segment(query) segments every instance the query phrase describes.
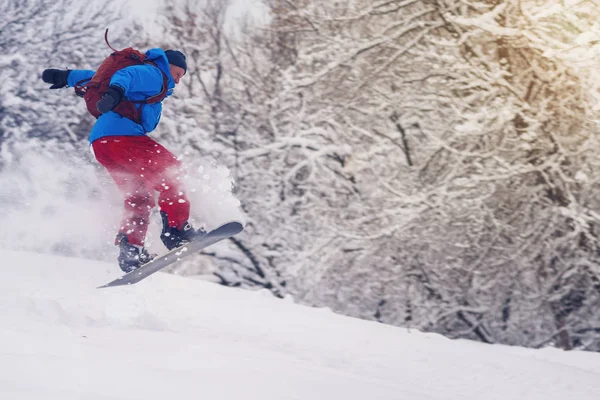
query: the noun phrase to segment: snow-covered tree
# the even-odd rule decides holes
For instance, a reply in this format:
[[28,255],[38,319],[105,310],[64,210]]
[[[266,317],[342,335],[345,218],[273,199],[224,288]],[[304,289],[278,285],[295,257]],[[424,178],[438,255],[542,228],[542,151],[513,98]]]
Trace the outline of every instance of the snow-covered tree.
[[94,68],[106,55],[103,32],[106,28],[115,23],[118,15],[113,5],[94,2],[87,4],[70,0],[51,1],[43,0],[16,0],[2,3],[0,11],[2,64],[1,74],[0,101],[2,105],[0,141],[4,146],[11,139],[38,137],[45,141],[53,137],[65,142],[76,143],[87,136],[87,128],[91,126],[90,119],[85,119],[85,107],[74,108],[78,100],[72,91],[66,96],[63,90],[49,91],[40,78],[42,70],[46,68]]
[[[92,164],[87,139],[93,120],[86,110],[82,100],[70,89],[50,90],[40,77],[45,68],[94,68],[110,52],[104,41],[104,31],[108,26],[117,38],[123,30],[119,26],[119,8],[110,2],[84,2],[69,0],[12,0],[0,3],[0,134],[0,203],[4,209],[12,210],[5,217],[3,234],[0,240],[4,247],[101,257],[104,244],[94,232],[102,232],[102,219],[91,213],[89,207],[106,206],[107,198],[100,193],[96,173],[97,166]],[[69,227],[61,232],[59,227]],[[86,244],[82,238],[90,239]]]
[[[292,36],[296,59],[285,75],[288,81],[315,111],[304,114],[321,119],[321,126],[337,134],[336,140],[353,148],[337,172],[353,180],[348,206],[335,213],[322,202],[335,232],[320,241],[328,244],[310,254],[298,270],[297,289],[305,301],[328,304],[341,311],[393,323],[402,323],[455,336],[475,337],[485,341],[540,345],[559,336],[562,348],[578,345],[596,348],[591,309],[598,302],[595,199],[590,194],[595,179],[596,128],[591,119],[595,109],[593,77],[576,63],[595,54],[578,44],[595,32],[596,2],[553,3],[550,11],[534,2],[506,1],[464,3],[455,1],[393,1],[371,2],[349,0],[332,4],[277,2],[273,12],[284,12],[273,20],[287,23],[274,26]],[[565,337],[566,329],[588,334],[585,345],[578,337]]]

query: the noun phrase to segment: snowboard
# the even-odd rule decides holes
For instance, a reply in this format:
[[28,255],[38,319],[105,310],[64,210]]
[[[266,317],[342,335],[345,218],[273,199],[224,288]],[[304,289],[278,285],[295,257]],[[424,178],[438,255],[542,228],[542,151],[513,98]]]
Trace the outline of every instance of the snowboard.
[[175,248],[163,255],[158,257],[121,277],[97,288],[104,288],[118,286],[131,285],[140,281],[183,258],[196,253],[205,248],[220,241],[233,236],[244,230],[242,224],[238,222],[229,222],[209,232],[205,235],[183,246]]

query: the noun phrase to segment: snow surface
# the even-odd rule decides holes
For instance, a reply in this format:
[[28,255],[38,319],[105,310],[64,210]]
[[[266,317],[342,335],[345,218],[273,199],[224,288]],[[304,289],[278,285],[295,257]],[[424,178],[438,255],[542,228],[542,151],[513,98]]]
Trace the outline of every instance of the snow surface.
[[600,353],[566,352],[551,348],[538,350],[451,340],[443,337],[338,315],[327,309],[312,308],[275,298],[265,291],[252,292],[223,287],[212,283],[163,273],[159,273],[134,286],[104,289],[95,288],[120,275],[114,264],[45,254],[0,250],[3,272],[0,287],[0,399],[88,400],[125,399],[258,399],[262,400],[309,399],[394,399],[439,400],[524,399],[531,400],[598,399],[600,391]]

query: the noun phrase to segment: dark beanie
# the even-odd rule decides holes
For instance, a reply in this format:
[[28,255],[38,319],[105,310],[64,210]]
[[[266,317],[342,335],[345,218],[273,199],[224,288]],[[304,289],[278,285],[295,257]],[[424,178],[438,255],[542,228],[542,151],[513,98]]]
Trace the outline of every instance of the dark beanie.
[[177,66],[185,70],[183,71],[187,73],[187,68],[186,57],[183,53],[177,50],[166,50],[165,53],[170,64]]

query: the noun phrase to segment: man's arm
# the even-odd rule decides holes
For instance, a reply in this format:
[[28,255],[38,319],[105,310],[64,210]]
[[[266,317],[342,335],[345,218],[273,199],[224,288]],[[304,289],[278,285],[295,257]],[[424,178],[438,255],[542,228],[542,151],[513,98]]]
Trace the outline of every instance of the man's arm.
[[95,73],[97,71],[91,70],[70,70],[70,72],[68,76],[68,86],[73,87],[78,83],[82,81],[87,81],[91,79]]
[[147,97],[153,96],[161,92],[163,83],[163,79],[162,72],[156,67],[148,65],[137,65],[124,68],[116,72],[111,79],[110,86],[116,86],[122,89],[125,96],[132,100],[144,100],[144,98],[129,98],[134,92],[136,96]]
[[42,80],[47,83],[52,84],[49,89],[57,89],[62,88],[68,86],[72,87],[77,83],[84,80],[88,80],[94,75],[95,71],[89,70],[71,70],[49,69],[45,69],[42,74]]
[[137,65],[124,68],[115,72],[111,78],[110,84],[108,90],[97,104],[97,108],[100,113],[105,113],[111,110],[125,98],[129,100],[143,100],[158,93],[162,90],[162,73],[157,67],[153,67],[146,65]]

